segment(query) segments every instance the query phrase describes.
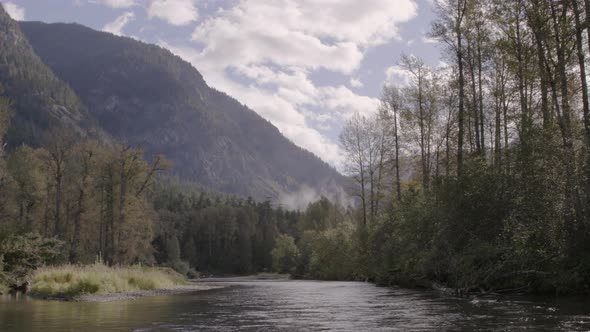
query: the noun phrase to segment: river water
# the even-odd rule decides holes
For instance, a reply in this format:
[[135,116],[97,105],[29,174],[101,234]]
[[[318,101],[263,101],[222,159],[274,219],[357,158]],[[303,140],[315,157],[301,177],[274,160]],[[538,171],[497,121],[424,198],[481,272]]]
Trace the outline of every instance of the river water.
[[80,303],[36,300],[25,296],[0,296],[0,331],[45,331],[81,331],[85,332],[102,331],[356,331],[487,331],[491,330],[504,331],[520,330],[543,331],[590,331],[590,301],[582,299],[524,298],[513,298],[501,300],[470,300],[444,297],[432,292],[392,288],[380,288],[368,283],[345,282],[291,281],[232,281],[223,283],[227,288],[176,295],[140,298],[136,300],[105,303]]

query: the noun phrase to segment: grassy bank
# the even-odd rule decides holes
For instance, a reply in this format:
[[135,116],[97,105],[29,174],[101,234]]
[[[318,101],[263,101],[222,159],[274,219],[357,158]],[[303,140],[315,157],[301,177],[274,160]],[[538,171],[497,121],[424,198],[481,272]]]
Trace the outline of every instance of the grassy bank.
[[102,294],[132,292],[171,288],[177,286],[186,284],[186,278],[169,268],[156,268],[135,266],[127,267],[110,267],[100,264],[86,266],[68,265],[40,268],[33,274],[31,289],[32,294],[44,297],[74,297],[86,294]]

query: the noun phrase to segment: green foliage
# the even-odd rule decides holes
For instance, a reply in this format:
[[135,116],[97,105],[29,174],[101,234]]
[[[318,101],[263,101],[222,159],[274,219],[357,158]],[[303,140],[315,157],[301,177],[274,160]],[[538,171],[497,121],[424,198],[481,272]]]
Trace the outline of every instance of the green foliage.
[[309,242],[310,249],[309,265],[306,276],[308,278],[324,280],[354,280],[356,267],[355,262],[356,249],[353,245],[352,238],[352,230],[345,226],[340,227],[318,232],[309,231],[304,234],[305,241]]
[[516,289],[526,286],[531,290],[542,292],[570,292],[586,283],[588,273],[583,264],[577,263],[575,268],[567,268],[568,260],[564,255],[566,241],[559,216],[555,212],[554,200],[559,199],[559,195],[544,183],[541,173],[528,176],[523,179],[499,173],[479,160],[466,162],[464,177],[459,181],[453,177],[436,179],[432,191],[424,192],[406,191],[401,202],[381,219],[371,230],[371,270],[375,281],[385,284],[424,285],[432,281],[441,282],[451,287],[465,290]]
[[44,238],[37,234],[29,233],[22,235],[9,235],[0,239],[0,283],[12,287],[20,287],[27,283],[29,278],[34,270],[45,265],[58,262],[61,258],[61,249],[63,245],[61,241],[51,238]]
[[214,273],[246,274],[258,271],[270,270],[272,262],[271,254],[277,234],[277,223],[285,218],[282,211],[272,209],[269,202],[261,203],[202,192],[188,186],[167,185],[159,187],[153,197],[154,205],[158,208],[159,220],[153,245],[156,250],[156,260],[162,264],[173,263],[178,256],[199,271]]
[[276,244],[274,248],[271,253],[272,257],[272,265],[273,271],[280,273],[287,273],[292,274],[296,266],[296,262],[298,258],[299,252],[298,248],[295,244],[294,238],[288,235],[280,234],[276,239]]

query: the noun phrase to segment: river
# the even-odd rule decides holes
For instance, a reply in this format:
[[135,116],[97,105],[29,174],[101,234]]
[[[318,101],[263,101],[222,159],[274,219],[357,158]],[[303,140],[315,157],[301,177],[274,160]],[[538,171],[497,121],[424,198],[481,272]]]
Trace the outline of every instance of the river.
[[470,300],[444,297],[432,292],[393,288],[381,288],[368,283],[347,282],[291,281],[225,281],[226,288],[185,294],[142,298],[136,300],[105,303],[80,303],[36,300],[25,296],[0,296],[0,331],[20,332],[25,331],[81,331],[85,332],[104,331],[318,331],[422,331],[426,330],[453,331],[496,330],[500,331],[528,329],[534,331],[586,331],[590,330],[590,300],[566,298],[513,298],[501,300]]

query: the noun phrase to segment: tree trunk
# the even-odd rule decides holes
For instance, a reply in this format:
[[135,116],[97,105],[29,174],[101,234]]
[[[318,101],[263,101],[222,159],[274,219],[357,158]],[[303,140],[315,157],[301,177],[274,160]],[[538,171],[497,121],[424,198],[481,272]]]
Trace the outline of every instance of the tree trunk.
[[465,129],[464,128],[465,106],[465,78],[463,74],[463,56],[461,32],[461,21],[459,21],[457,25],[457,62],[459,66],[459,109],[458,120],[459,134],[457,148],[457,177],[462,179],[463,175],[463,138]]
[[480,133],[479,114],[477,104],[478,106],[478,94],[476,88],[475,69],[474,60],[475,62],[475,57],[473,53],[473,49],[471,46],[471,42],[469,38],[467,40],[467,50],[469,58],[468,62],[471,81],[472,98],[471,111],[474,120],[475,140],[476,151],[478,155],[482,155],[482,149],[481,144]]
[[424,118],[425,120],[423,89],[423,76],[422,69],[419,69],[418,78],[418,96],[419,116],[420,138],[421,159],[422,173],[422,185],[424,192],[428,191],[429,187],[429,171],[427,162],[426,145],[425,123]]
[[577,55],[579,64],[582,89],[583,109],[584,124],[586,140],[586,144],[590,146],[590,109],[588,97],[588,91],[585,62],[586,64],[585,54],[583,48],[583,38],[582,34],[583,28],[581,24],[580,14],[580,10],[578,5],[577,0],[571,0],[572,4],[575,18],[576,30],[576,39]]
[[61,238],[63,234],[62,235],[61,222],[61,217],[62,195],[62,184],[63,176],[61,166],[59,162],[56,166],[55,185],[55,197],[54,226],[55,236]]
[[396,188],[397,198],[398,202],[401,202],[401,184],[400,177],[399,154],[399,144],[398,125],[398,121],[397,117],[398,109],[394,110],[394,129],[395,151],[395,159],[396,181]]
[[481,137],[481,145],[480,143],[482,153],[482,157],[485,158],[486,151],[485,150],[485,128],[484,124],[485,119],[484,114],[483,100],[482,67],[481,41],[480,30],[478,26],[477,52],[478,68],[479,104],[479,116]]
[[[520,101],[521,113],[521,134],[520,136],[522,148],[525,154],[528,155],[529,126],[529,117],[527,101],[527,97],[525,91],[525,83],[524,64],[522,44],[522,40],[520,24],[520,20],[516,20],[516,44],[518,67],[517,69],[518,73],[518,89]],[[519,17],[520,13],[517,14]]]
[[566,174],[566,204],[564,214],[566,222],[566,227],[570,236],[571,243],[575,246],[579,230],[578,227],[579,199],[575,177],[575,154],[573,144],[572,115],[571,107],[569,101],[569,95],[568,80],[566,66],[566,44],[564,46],[562,25],[567,14],[566,8],[564,5],[559,18],[554,3],[551,1],[551,9],[554,28],[554,36],[556,44],[557,60],[557,72],[560,82],[561,103],[562,111],[562,131],[564,147],[564,166]]
[[461,9],[461,4],[458,5],[458,12],[456,32],[457,36],[457,60],[459,68],[459,103],[458,126],[458,137],[457,160],[457,175],[460,179],[463,175],[463,147],[464,143],[463,139],[464,133],[464,100],[465,96],[464,87],[463,54],[462,47],[462,41],[461,24],[466,7],[466,3],[464,1]]
[[587,33],[587,37],[588,47],[590,50],[590,0],[584,0],[585,8],[585,14],[586,12],[585,19],[585,26]]
[[495,125],[494,154],[494,165],[498,172],[501,172],[502,167],[501,148],[501,130],[502,126],[501,121],[501,112],[502,106],[501,106],[499,86],[501,84],[498,75],[499,75],[497,65],[496,67],[496,85],[494,93],[495,101]]

